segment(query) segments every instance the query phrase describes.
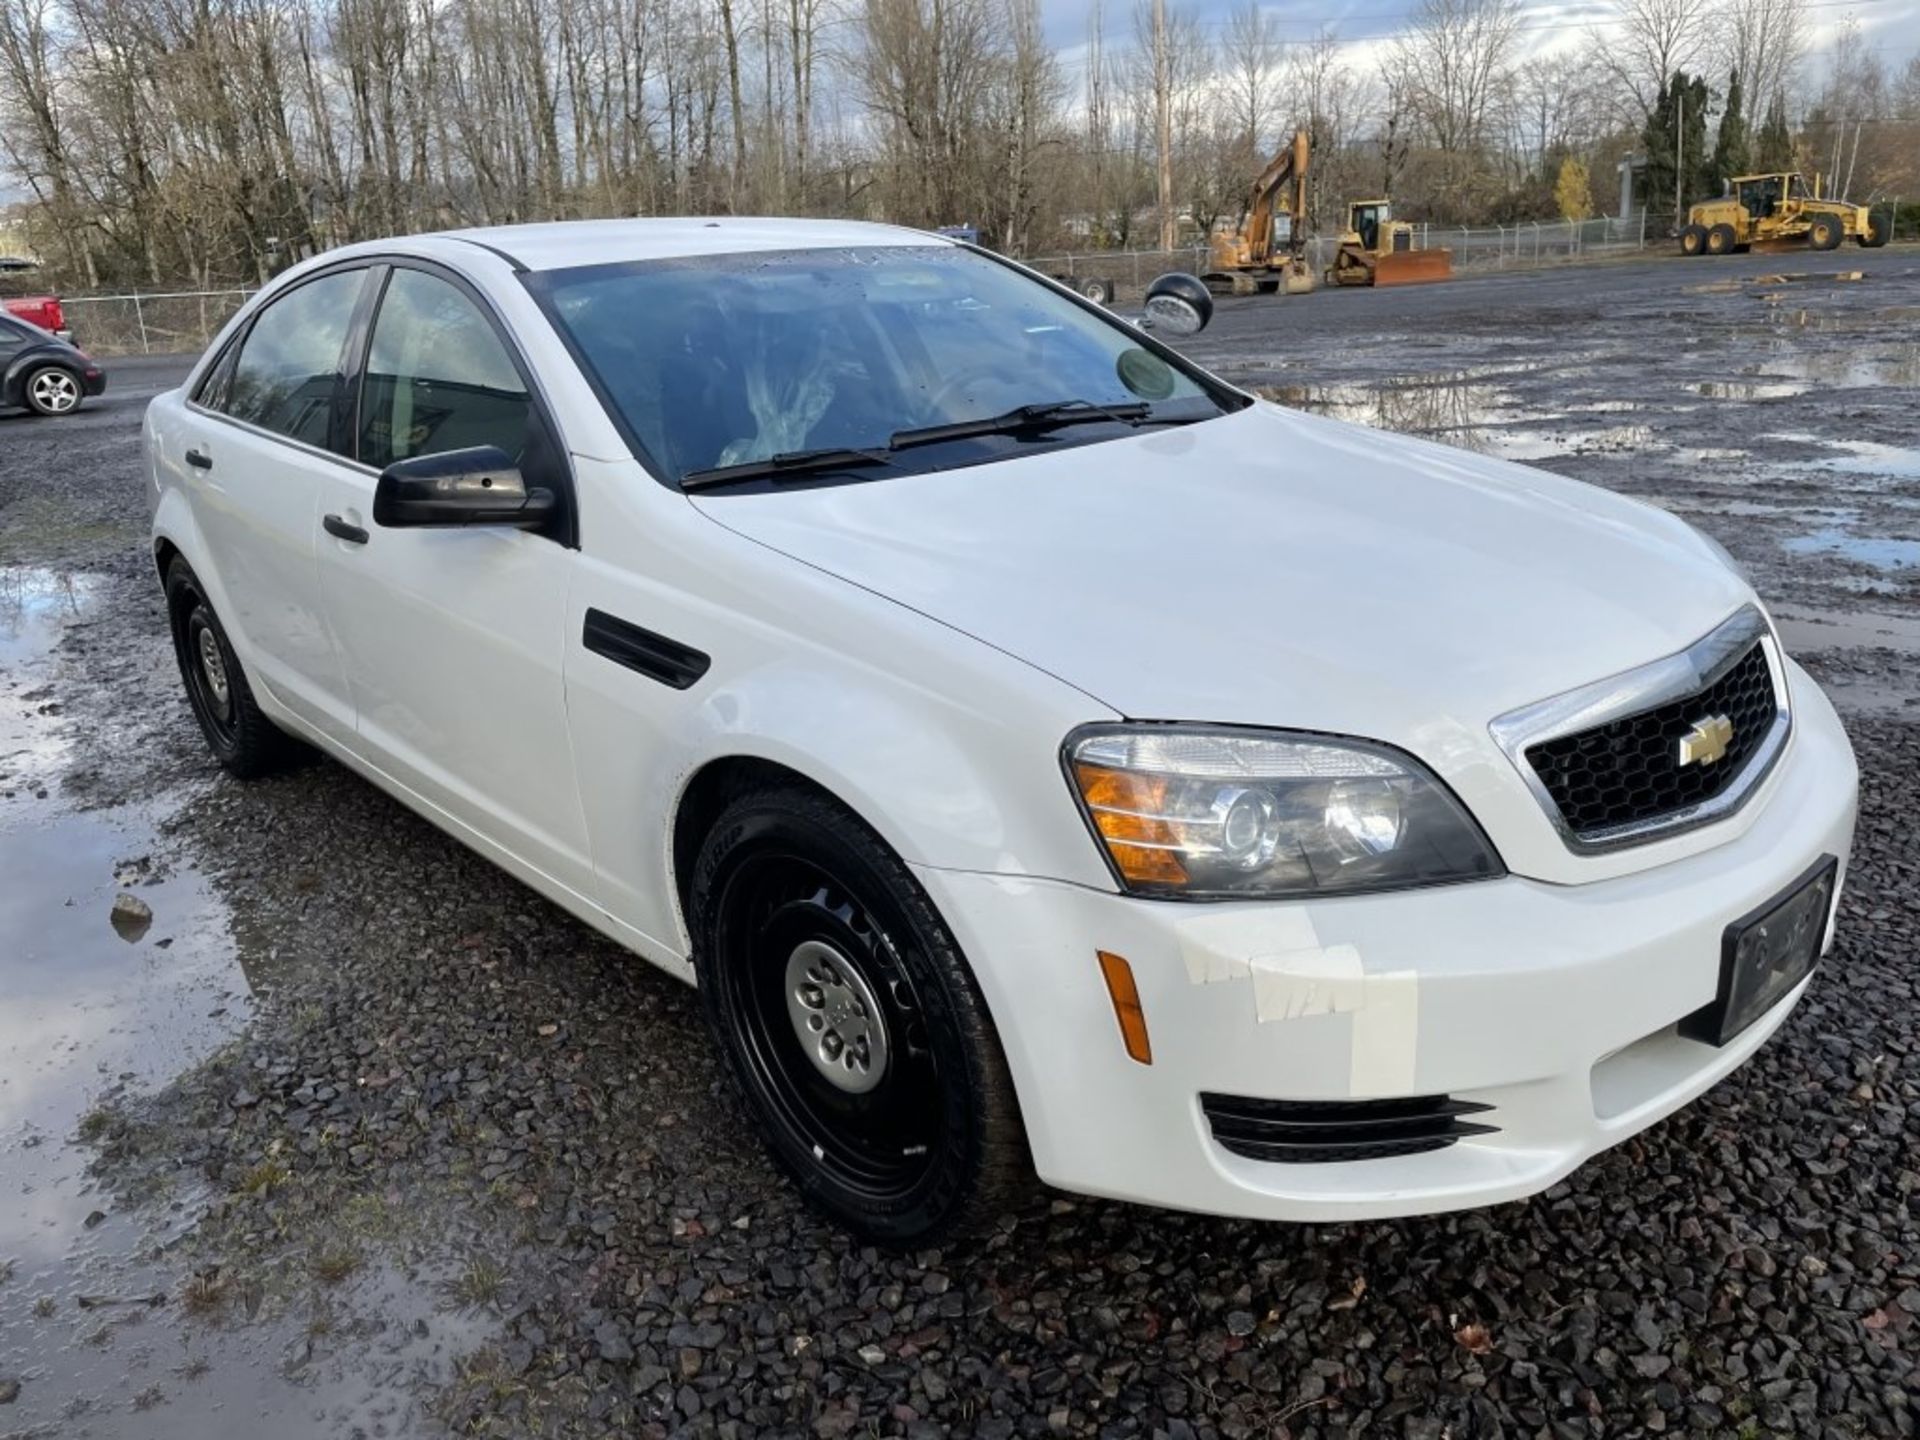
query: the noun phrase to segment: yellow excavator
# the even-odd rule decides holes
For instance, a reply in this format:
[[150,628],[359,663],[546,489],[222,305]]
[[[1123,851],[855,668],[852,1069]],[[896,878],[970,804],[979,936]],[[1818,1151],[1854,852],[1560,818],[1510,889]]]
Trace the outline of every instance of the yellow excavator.
[[[1307,179],[1311,147],[1310,134],[1302,128],[1253,183],[1239,229],[1215,232],[1210,238],[1211,268],[1201,277],[1212,291],[1240,294],[1284,292],[1292,295],[1313,289],[1312,267],[1307,259]],[[1285,187],[1287,194],[1286,213],[1290,222],[1282,245],[1276,245],[1275,222],[1276,201]]]
[[1392,220],[1390,202],[1384,199],[1354,201],[1349,207],[1348,226],[1325,277],[1330,285],[1387,286],[1445,280],[1452,276],[1450,251],[1443,249],[1415,249],[1413,224]]

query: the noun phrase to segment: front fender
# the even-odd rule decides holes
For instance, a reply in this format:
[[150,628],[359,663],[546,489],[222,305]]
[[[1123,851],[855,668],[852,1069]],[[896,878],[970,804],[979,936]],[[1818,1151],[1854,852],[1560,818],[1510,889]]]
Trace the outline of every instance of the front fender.
[[[1111,890],[1111,876],[1073,801],[1060,767],[1059,747],[1073,727],[1116,714],[1058,679],[938,622],[714,525],[655,486],[622,488],[647,506],[643,561],[615,568],[583,556],[569,607],[566,674],[569,726],[594,861],[610,911],[678,955],[688,949],[672,860],[675,817],[693,779],[708,765],[742,757],[780,765],[826,790],[854,811],[906,862],[925,867],[1049,878]],[[710,661],[707,671],[684,691],[584,647],[581,635],[590,608],[696,650]],[[582,528],[590,543],[608,533],[614,519],[602,511]],[[582,464],[582,488],[589,504],[600,491],[594,466]]]

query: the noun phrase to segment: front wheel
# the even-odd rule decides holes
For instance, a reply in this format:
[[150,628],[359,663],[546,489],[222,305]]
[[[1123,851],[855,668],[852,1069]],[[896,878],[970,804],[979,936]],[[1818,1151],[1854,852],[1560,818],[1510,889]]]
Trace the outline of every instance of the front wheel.
[[696,862],[690,906],[702,1007],[768,1150],[808,1201],[840,1224],[871,1240],[904,1247],[978,1230],[1000,1214],[1032,1178],[1011,1077],[984,1001],[951,935],[904,864],[857,819],[821,794],[796,788],[756,791],[735,798],[712,827]]
[[216,759],[238,779],[254,779],[280,769],[303,752],[300,743],[278,729],[258,705],[246,675],[195,573],[184,559],[175,558],[167,570],[165,585],[170,625],[178,665],[191,708]]
[[79,407],[83,394],[80,382],[72,372],[59,365],[46,365],[32,371],[24,378],[23,391],[27,406],[37,414],[52,417],[66,416]]
[[1885,212],[1876,212],[1869,215],[1866,230],[1859,238],[1859,243],[1866,248],[1879,248],[1889,243],[1892,229],[1892,216]]

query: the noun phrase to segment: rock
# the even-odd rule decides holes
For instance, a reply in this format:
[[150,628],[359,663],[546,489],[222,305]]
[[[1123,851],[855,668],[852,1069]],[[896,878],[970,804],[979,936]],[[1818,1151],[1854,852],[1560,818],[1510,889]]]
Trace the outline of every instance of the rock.
[[599,1325],[594,1332],[594,1339],[601,1358],[612,1363],[626,1363],[634,1358],[634,1351],[618,1322],[608,1321]]
[[14,1378],[0,1379],[0,1404],[10,1404],[16,1400],[21,1390],[21,1382]]
[[143,900],[129,892],[123,891],[116,895],[110,910],[110,923],[119,937],[130,943],[136,942],[144,936],[153,923],[153,913],[150,906]]

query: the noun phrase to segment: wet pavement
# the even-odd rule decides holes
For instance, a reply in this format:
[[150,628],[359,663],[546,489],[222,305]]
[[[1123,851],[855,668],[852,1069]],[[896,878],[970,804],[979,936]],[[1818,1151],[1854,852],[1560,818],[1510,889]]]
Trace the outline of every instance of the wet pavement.
[[984,1243],[896,1258],[854,1246],[801,1209],[745,1136],[684,988],[626,957],[336,766],[317,761],[263,784],[236,786],[208,761],[180,696],[149,560],[136,443],[143,399],[185,373],[180,360],[117,361],[107,399],[66,423],[0,419],[0,1437],[492,1434],[1327,1435],[1913,1435],[1920,1289],[1920,1086],[1913,1072],[1920,895],[1911,817],[1920,803],[1920,254],[1793,259],[1641,265],[1225,304],[1194,353],[1280,402],[1540,465],[1675,509],[1729,546],[1776,609],[1785,643],[1830,687],[1862,749],[1864,817],[1837,948],[1810,1000],[1754,1062],[1708,1097],[1535,1200],[1442,1220],[1327,1227],[1249,1226],[1046,1195]]

